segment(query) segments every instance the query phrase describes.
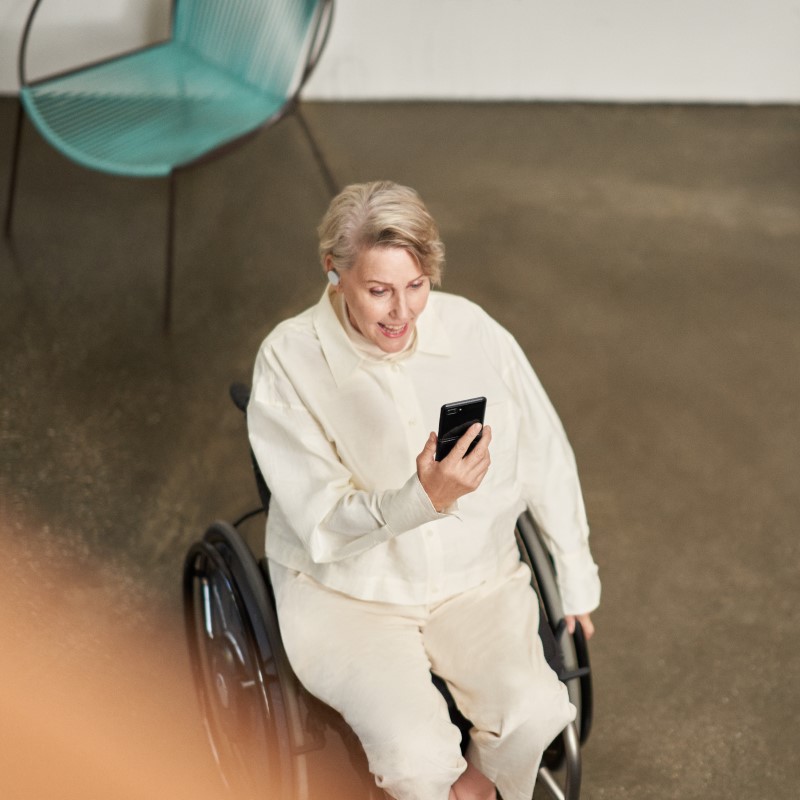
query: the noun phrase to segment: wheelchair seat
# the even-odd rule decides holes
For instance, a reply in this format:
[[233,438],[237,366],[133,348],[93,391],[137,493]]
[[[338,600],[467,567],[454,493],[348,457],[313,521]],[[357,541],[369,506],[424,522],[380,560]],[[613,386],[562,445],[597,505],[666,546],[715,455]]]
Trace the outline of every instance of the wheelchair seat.
[[[224,781],[233,796],[246,800],[269,797],[273,800],[312,800],[308,754],[325,747],[327,730],[333,730],[344,743],[353,769],[360,778],[366,800],[380,800],[385,797],[366,769],[366,759],[355,735],[339,714],[306,692],[294,674],[284,651],[265,556],[258,561],[238,529],[247,519],[267,511],[271,495],[254,458],[253,465],[262,506],[241,516],[234,524],[217,521],[187,550],[183,575],[184,618],[191,666],[202,717],[212,752]],[[580,746],[589,736],[592,718],[592,693],[588,648],[580,624],[571,635],[565,623],[552,562],[531,515],[522,514],[515,529],[521,557],[531,568],[532,584],[540,600],[540,634],[548,662],[567,687],[570,699],[578,711],[577,719],[545,750],[539,775],[540,782],[556,800],[578,800],[582,773]],[[444,682],[433,674],[431,678],[446,698],[453,722],[460,728],[465,746],[471,725],[458,710]],[[246,410],[250,388],[236,383],[231,388],[231,397],[241,412]]]

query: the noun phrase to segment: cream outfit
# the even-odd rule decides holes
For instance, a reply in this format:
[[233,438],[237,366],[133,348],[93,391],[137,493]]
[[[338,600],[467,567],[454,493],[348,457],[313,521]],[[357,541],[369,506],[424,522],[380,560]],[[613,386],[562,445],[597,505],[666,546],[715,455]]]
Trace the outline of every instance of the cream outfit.
[[449,599],[426,605],[402,605],[364,601],[331,590],[303,573],[286,571],[275,592],[284,644],[295,673],[309,691],[342,714],[363,745],[375,781],[397,800],[447,800],[450,788],[466,766],[460,750],[460,731],[451,724],[445,701],[430,679],[431,668],[447,683],[460,710],[473,723],[468,754],[470,761],[498,786],[504,800],[531,800],[541,753],[575,715],[566,689],[546,662],[538,634],[538,604],[530,583],[530,570],[519,562],[510,574],[502,574]]
[[[463,298],[434,291],[418,321],[414,350],[398,358],[372,358],[353,345],[326,292],[316,306],[278,325],[263,343],[256,360],[247,424],[253,450],[273,495],[267,522],[266,552],[269,559],[309,575],[330,588],[362,599],[404,604],[433,603],[477,585],[516,564],[518,556],[513,534],[514,522],[527,505],[544,533],[555,561],[565,613],[588,613],[599,604],[600,584],[588,544],[588,528],[573,454],[559,420],[527,359],[511,335],[475,305]],[[446,514],[437,514],[417,478],[415,460],[438,421],[441,404],[482,395],[487,397],[486,423],[492,425],[491,467],[478,490],[461,498]]]
[[[276,327],[263,343],[256,362],[248,419],[251,445],[273,494],[267,522],[266,545],[282,633],[290,661],[303,685],[343,715],[363,743],[375,778],[397,800],[447,800],[449,788],[464,768],[457,733],[429,676],[431,666],[447,681],[461,710],[473,723],[470,759],[496,783],[505,800],[529,800],[542,750],[575,714],[564,689],[545,662],[538,636],[538,607],[513,536],[514,522],[527,505],[539,522],[555,561],[566,613],[593,611],[599,602],[600,582],[588,546],[588,530],[574,459],[563,429],[529,363],[512,337],[477,306],[456,296],[434,291],[417,323],[415,339],[403,353],[387,356],[350,328],[337,295],[326,292],[316,306]],[[488,397],[486,423],[492,425],[491,466],[480,487],[440,514],[434,509],[417,477],[415,461],[444,403],[481,395]]]

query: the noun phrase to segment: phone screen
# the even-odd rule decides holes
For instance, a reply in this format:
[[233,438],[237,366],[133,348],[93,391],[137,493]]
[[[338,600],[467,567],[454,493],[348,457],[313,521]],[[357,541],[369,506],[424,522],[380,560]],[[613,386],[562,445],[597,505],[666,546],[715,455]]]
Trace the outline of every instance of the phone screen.
[[[476,422],[483,424],[485,414],[486,402],[486,397],[477,397],[457,402],[447,403],[441,407],[435,459],[439,461],[445,458],[460,437]],[[471,444],[465,455],[470,453],[481,437],[481,433]]]

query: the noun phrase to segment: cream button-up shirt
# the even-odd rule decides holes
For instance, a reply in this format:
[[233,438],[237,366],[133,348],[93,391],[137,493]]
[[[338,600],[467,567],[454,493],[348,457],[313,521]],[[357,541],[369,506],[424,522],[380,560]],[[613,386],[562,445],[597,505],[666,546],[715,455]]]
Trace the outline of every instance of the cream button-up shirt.
[[[272,494],[266,529],[266,554],[271,561],[310,576],[333,589],[362,599],[403,604],[431,604],[513,568],[519,557],[513,532],[516,518],[528,506],[541,528],[554,558],[566,614],[589,613],[599,604],[600,582],[588,545],[588,527],[574,458],[560,421],[525,356],[512,336],[471,301],[434,290],[416,324],[416,339],[410,351],[393,358],[373,357],[349,337],[326,291],[317,305],[277,326],[262,343],[256,361],[247,421],[252,448]],[[491,465],[480,487],[443,513],[436,512],[417,478],[415,460],[438,421],[440,405],[477,396],[487,397],[486,423],[492,426]]]

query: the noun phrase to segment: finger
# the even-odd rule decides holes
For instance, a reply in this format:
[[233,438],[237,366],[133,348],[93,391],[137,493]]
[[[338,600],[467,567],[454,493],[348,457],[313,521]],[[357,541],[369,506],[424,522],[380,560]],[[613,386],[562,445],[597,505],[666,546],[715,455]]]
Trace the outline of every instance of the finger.
[[483,426],[480,439],[470,453],[464,457],[463,464],[471,470],[471,474],[477,478],[478,482],[482,481],[486,474],[491,464],[491,456],[489,448],[492,439],[492,435],[490,426]]
[[429,456],[433,458],[435,454],[437,442],[437,437],[435,433],[431,432],[423,448],[421,455]]
[[481,436],[480,440],[469,455],[468,458],[476,457],[476,460],[488,454],[488,449],[492,439],[492,435],[491,426],[485,424],[480,431]]
[[576,626],[576,622],[580,622],[585,637],[588,641],[595,633],[595,628],[589,614],[584,614],[582,615],[565,615],[565,623],[566,621],[568,631],[571,635],[575,633]]
[[469,447],[481,432],[482,428],[481,424],[476,422],[462,435],[453,447],[449,455],[443,460],[447,462],[448,458],[459,462],[464,456]]
[[492,463],[491,454],[488,448],[482,447],[483,438],[472,451],[472,452],[465,456],[462,462],[467,475],[479,482],[483,480]]
[[479,441],[472,451],[461,460],[458,465],[464,480],[466,484],[470,485],[472,491],[478,488],[486,476],[492,463],[491,455],[488,446],[483,446],[483,438]]
[[421,451],[416,458],[416,463],[418,476],[422,479],[423,475],[429,473],[435,461],[436,437],[434,433],[431,432]]

